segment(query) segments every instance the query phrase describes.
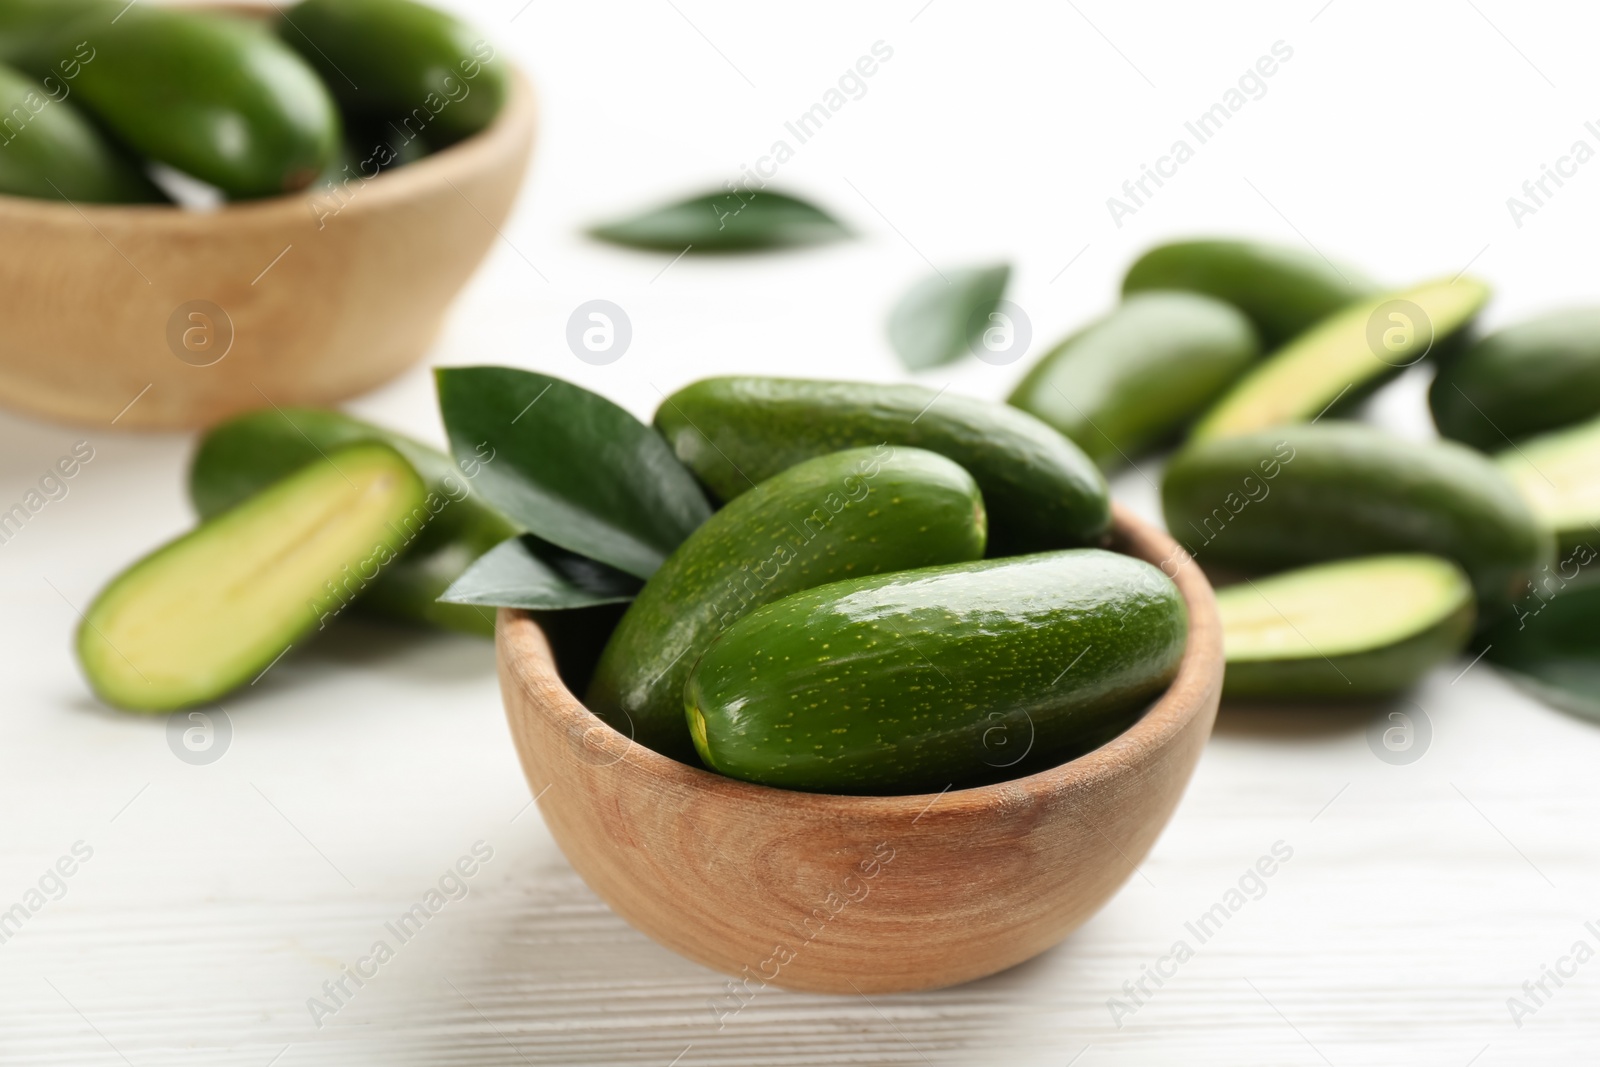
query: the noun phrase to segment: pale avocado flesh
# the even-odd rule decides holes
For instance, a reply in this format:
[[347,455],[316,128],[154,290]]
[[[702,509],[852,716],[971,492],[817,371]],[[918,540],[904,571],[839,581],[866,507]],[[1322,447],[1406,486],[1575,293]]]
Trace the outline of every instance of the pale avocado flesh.
[[1230,696],[1269,697],[1363,697],[1398,691],[1416,682],[1428,669],[1458,653],[1471,633],[1475,614],[1471,581],[1459,567],[1444,558],[1422,554],[1399,554],[1352,559],[1310,566],[1224,588],[1216,593],[1228,668],[1223,691]]
[[1453,339],[1487,301],[1489,288],[1474,279],[1464,278],[1427,283],[1409,290],[1375,296],[1350,305],[1299,336],[1239,381],[1196,426],[1192,436],[1197,440],[1238,435],[1282,424],[1313,420],[1331,408],[1348,404]]
[[1596,549],[1600,549],[1600,418],[1571,428],[1542,435],[1502,451],[1495,459],[1528,502],[1539,522],[1554,533],[1558,542],[1558,562],[1569,568],[1584,568],[1595,562]]
[[92,687],[108,703],[134,710],[162,711],[208,701],[252,680],[304,634],[327,624],[391,561],[427,519],[423,485],[408,463],[389,446],[366,443],[331,453],[136,562],[110,583],[87,611],[77,637],[77,652]]

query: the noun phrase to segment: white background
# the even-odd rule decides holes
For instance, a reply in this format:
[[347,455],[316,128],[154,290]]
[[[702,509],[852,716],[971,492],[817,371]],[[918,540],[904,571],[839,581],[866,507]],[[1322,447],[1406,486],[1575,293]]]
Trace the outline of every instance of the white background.
[[[193,438],[52,425],[0,414],[0,504],[8,506],[80,438],[96,449],[90,465],[0,553],[0,909],[11,906],[77,840],[94,855],[0,953],[0,1062],[22,1064],[796,1064],[800,1063],[1283,1064],[1593,1062],[1600,962],[1591,962],[1518,1028],[1505,1002],[1580,939],[1600,912],[1594,824],[1600,733],[1518,695],[1484,664],[1448,666],[1412,695],[1433,729],[1421,761],[1396,767],[1374,757],[1365,732],[1388,708],[1224,711],[1181,808],[1145,865],[1105,910],[1056,950],[994,979],[927,995],[840,998],[768,992],[720,1031],[705,1006],[721,979],[655,945],[613,916],[576,878],[541,825],[509,744],[487,642],[356,625],[277,666],[257,690],[224,702],[234,737],[219,763],[190,767],[167,749],[165,720],[110,712],[89,697],[68,651],[75,613],[116,570],[190,524],[181,475]],[[1108,307],[1124,266],[1146,245],[1177,234],[1242,233],[1309,245],[1397,284],[1467,268],[1496,285],[1490,326],[1592,296],[1600,162],[1588,164],[1519,229],[1505,202],[1600,119],[1593,10],[1576,4],[1308,2],[1227,5],[965,2],[761,5],[682,0],[592,4],[484,0],[469,15],[529,69],[542,92],[543,126],[531,177],[505,236],[456,307],[431,356],[434,363],[506,363],[568,376],[649,417],[660,395],[700,375],[729,371],[899,378],[882,331],[892,299],[934,265],[1013,260],[1013,292],[1042,346]],[[857,241],[805,252],[707,262],[631,253],[585,241],[583,223],[736,177],[880,39],[894,56],[783,170],[778,183],[830,206],[861,234]],[[480,839],[495,853],[454,902],[319,1031],[305,1002]],[[1281,39],[1293,59],[1121,229],[1104,204]],[[1279,840],[1294,857],[1119,1030],[1106,1004]],[[610,367],[581,364],[562,340],[571,309],[594,297],[617,301],[633,319],[633,347]],[[352,408],[431,440],[441,439],[427,371],[420,367]],[[969,364],[924,375],[929,384],[1000,398],[1025,367]],[[1420,377],[1410,376],[1379,399],[1375,417],[1411,435],[1429,435]],[[1119,479],[1117,493],[1153,515],[1154,489],[1137,472]]]

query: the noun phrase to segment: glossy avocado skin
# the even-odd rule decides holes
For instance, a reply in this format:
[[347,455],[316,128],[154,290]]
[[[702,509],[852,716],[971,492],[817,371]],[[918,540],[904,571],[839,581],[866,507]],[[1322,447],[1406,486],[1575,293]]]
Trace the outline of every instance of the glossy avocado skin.
[[719,498],[729,501],[779,471],[811,457],[847,448],[885,443],[926,449],[943,455],[969,470],[981,489],[990,520],[989,551],[996,556],[1096,543],[1111,524],[1105,477],[1079,447],[1034,417],[1011,407],[916,386],[754,377],[719,377],[696,382],[663,400],[654,421],[677,455]]
[[1081,549],[889,574],[828,585],[788,597],[749,614],[724,633],[703,656],[685,689],[685,705],[697,749],[708,766],[731,777],[797,790],[852,794],[929,793],[1008,777],[1073,758],[1128,727],[1174,678],[1187,637],[1187,612],[1179,591],[1160,570],[1142,561],[1097,549]]
[[408,0],[306,0],[280,15],[277,34],[316,68],[348,113],[395,124],[400,136],[422,135],[435,145],[445,145],[488,127],[503,105],[511,86],[507,64],[477,31],[442,10]]
[[134,162],[93,125],[71,99],[71,82],[55,77],[45,86],[9,66],[0,65],[0,193],[27,197],[101,203],[158,202],[165,199]]
[[1336,266],[1313,252],[1268,243],[1218,239],[1179,241],[1155,247],[1144,254],[1129,268],[1123,283],[1124,295],[1151,289],[1178,289],[1202,293],[1236,306],[1252,320],[1266,349],[1273,349],[1340,308],[1379,289],[1375,283],[1349,266]]
[[1106,471],[1125,465],[1172,437],[1217,399],[1260,355],[1260,343],[1249,320],[1232,305],[1200,294],[1176,291],[1149,291],[1129,296],[1111,313],[1069,337],[1040,359],[1009,397],[1009,403],[1036,416],[1071,439]]
[[647,747],[686,762],[697,762],[682,711],[684,684],[706,646],[744,614],[790,594],[829,582],[905,569],[981,559],[985,546],[986,523],[982,499],[971,475],[951,461],[925,450],[883,445],[828,454],[788,468],[735,499],[689,536],[646,584],[627,611],[603,653],[584,703],[610,725]]
[[16,63],[41,79],[81,44],[89,49],[72,84],[74,100],[134,152],[216,186],[234,200],[285,194],[308,186],[338,156],[342,129],[335,102],[314,70],[256,21],[212,11],[198,12],[142,3],[125,7],[93,5],[20,51]]
[[1499,331],[1480,340],[1441,367],[1429,391],[1429,402],[1438,431],[1444,436],[1484,450],[1499,450],[1511,442],[1600,415],[1600,308],[1588,307],[1563,310]]
[[470,480],[449,456],[404,436],[335,411],[307,408],[272,408],[248,413],[212,428],[202,438],[191,462],[188,483],[191,500],[202,518],[212,517],[336,448],[362,441],[382,441],[405,457],[425,483],[433,516],[399,560],[389,566],[359,602],[368,610],[414,622],[483,635],[494,633],[493,610],[466,605],[436,603],[436,599],[481,554],[520,531],[470,491]]
[[1165,519],[1175,538],[1205,567],[1225,566],[1256,574],[1350,556],[1416,551],[1455,560],[1472,580],[1484,618],[1506,611],[1554,552],[1554,544],[1510,481],[1485,457],[1456,443],[1412,443],[1363,424],[1329,422],[1295,425],[1191,444],[1170,461],[1162,488]]

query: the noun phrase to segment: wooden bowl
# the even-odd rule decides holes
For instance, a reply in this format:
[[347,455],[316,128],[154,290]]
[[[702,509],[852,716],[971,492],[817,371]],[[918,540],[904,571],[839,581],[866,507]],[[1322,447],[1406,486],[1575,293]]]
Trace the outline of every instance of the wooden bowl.
[[525,612],[501,610],[497,634],[501,688],[521,762],[549,830],[586,883],[629,923],[684,956],[733,976],[722,1010],[732,1014],[764,985],[829,992],[897,992],[948,986],[1001,971],[1052,947],[1090,917],[1127,880],[1167,824],[1214,723],[1223,674],[1221,634],[1212,591],[1198,566],[1167,536],[1120,507],[1115,510],[1114,547],[1172,573],[1189,609],[1189,638],[1176,680],[1136,724],[1109,744],[1063,765],[1013,781],[931,795],[858,797],[795,792],[749,784],[686,766],[635,744],[589,712],[558,678],[545,636]]
[[377,386],[416,362],[430,346],[449,304],[499,235],[524,173],[536,126],[532,87],[518,74],[504,109],[488,129],[447,149],[350,187],[346,196],[300,194],[228,205],[212,213],[163,205],[92,205],[0,196],[0,285],[9,311],[0,338],[0,404],[64,421],[165,430],[203,426],[248,409],[277,404],[329,405]]

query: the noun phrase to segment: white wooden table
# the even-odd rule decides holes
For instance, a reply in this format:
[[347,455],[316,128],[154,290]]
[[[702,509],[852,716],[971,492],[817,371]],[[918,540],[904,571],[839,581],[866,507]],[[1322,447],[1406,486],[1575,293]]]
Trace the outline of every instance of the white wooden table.
[[[651,943],[609,912],[571,872],[531,806],[501,714],[488,642],[353,624],[279,665],[258,688],[227,701],[224,755],[203,766],[174,755],[167,720],[112,713],[89,698],[68,651],[76,613],[116,569],[189,523],[181,477],[191,438],[56,426],[0,415],[0,508],[9,506],[80,439],[95,457],[0,553],[0,910],[23,905],[0,945],[0,1063],[92,1065],[637,1064],[1496,1064],[1594,1062],[1600,962],[1568,960],[1577,941],[1600,951],[1599,729],[1522,698],[1484,665],[1453,664],[1392,708],[1224,711],[1184,802],[1148,860],[1106,909],[1058,949],[996,978],[937,993],[868,999],[767,992],[720,1030],[708,1006],[723,980]],[[695,0],[607,5],[481,0],[470,13],[537,76],[547,121],[521,209],[438,340],[435,363],[502,362],[569,376],[648,416],[661,392],[708,373],[735,371],[896,378],[881,326],[894,296],[933,264],[1015,260],[1013,298],[1030,316],[1037,351],[1109,304],[1124,264],[1151,241],[1194,231],[1254,233],[1309,244],[1398,282],[1470,268],[1498,284],[1490,324],[1596,295],[1591,238],[1600,219],[1600,164],[1581,166],[1516,225],[1505,201],[1593,132],[1595,14],[1574,4],[1301,2],[1239,5],[975,5],[953,0],[763,7]],[[783,165],[777,182],[830,204],[863,234],[858,242],[789,255],[709,262],[629,254],[584,242],[578,227],[603,215],[741,175],[880,40],[894,53]],[[1279,40],[1293,50],[1265,86],[1117,227],[1106,206]],[[595,297],[621,304],[633,322],[632,348],[605,368],[579,362],[562,340],[571,310]],[[423,368],[353,405],[360,413],[440,439]],[[1420,711],[1432,729],[1421,758],[1400,765],[1377,758],[1367,733],[1389,710]],[[1410,376],[1379,401],[1371,417],[1412,435],[1428,435],[1421,377]],[[1000,398],[1022,370],[971,363],[923,376],[929,384]],[[403,942],[389,928],[475,848],[483,857]],[[1154,463],[1118,479],[1118,495],[1155,514]],[[1273,848],[1292,853],[1271,878],[1230,889]],[[1538,999],[1523,990],[1550,967],[1573,972]]]

